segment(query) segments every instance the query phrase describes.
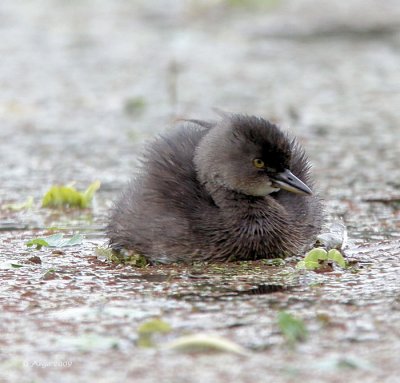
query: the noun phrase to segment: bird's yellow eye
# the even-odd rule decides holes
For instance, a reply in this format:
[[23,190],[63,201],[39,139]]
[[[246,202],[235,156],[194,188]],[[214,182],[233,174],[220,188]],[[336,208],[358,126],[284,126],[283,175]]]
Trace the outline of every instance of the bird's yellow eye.
[[260,169],[265,168],[265,164],[263,160],[257,158],[253,160],[253,164],[256,168]]

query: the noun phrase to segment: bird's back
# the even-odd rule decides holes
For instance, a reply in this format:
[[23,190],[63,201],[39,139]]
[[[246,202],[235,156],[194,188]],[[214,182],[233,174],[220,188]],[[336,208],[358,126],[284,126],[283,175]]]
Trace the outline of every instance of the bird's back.
[[185,243],[189,253],[194,245],[191,239],[191,223],[195,214],[205,205],[214,204],[197,179],[193,158],[196,146],[209,128],[191,123],[182,125],[175,130],[157,138],[148,145],[141,159],[141,164],[136,175],[116,203],[112,212],[107,230],[111,246],[115,249],[132,249],[143,254],[150,259],[161,261],[165,258],[171,261],[171,255],[164,252],[166,247],[171,253],[175,247],[178,253],[185,252]]

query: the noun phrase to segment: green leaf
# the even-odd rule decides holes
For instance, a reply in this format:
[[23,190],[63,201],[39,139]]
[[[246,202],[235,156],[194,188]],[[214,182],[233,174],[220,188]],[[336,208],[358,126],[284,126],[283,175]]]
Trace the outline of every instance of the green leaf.
[[20,264],[11,263],[11,265],[10,263],[11,267],[16,268],[20,268],[24,266]]
[[62,247],[79,245],[82,244],[84,237],[84,236],[80,234],[76,234],[71,237],[72,238],[67,239],[63,239],[58,247]]
[[28,247],[32,247],[32,246],[36,245],[36,249],[40,250],[41,248],[41,247],[45,246],[45,247],[49,246],[48,242],[42,238],[37,238],[32,240],[31,240],[26,243],[26,244]]
[[2,205],[2,208],[8,210],[18,211],[21,210],[28,209],[32,208],[34,200],[32,196],[29,196],[26,200],[25,202],[20,203],[16,203],[6,204]]
[[297,269],[301,269],[314,270],[319,268],[320,266],[320,262],[327,260],[327,251],[321,248],[315,248],[308,252],[303,260],[297,263],[296,267]]
[[324,261],[333,261],[343,268],[346,268],[347,266],[346,262],[342,254],[337,250],[333,249],[328,252],[322,248],[316,248],[308,252],[303,260],[297,263],[296,268],[299,269],[315,270],[321,267],[327,263]]
[[153,339],[153,335],[158,334],[164,334],[169,332],[173,329],[168,323],[160,319],[156,318],[147,321],[141,324],[137,329],[138,335],[137,346],[145,348],[154,347],[155,345]]
[[74,187],[70,185],[64,186],[54,185],[47,191],[42,200],[42,207],[68,207],[85,208],[89,207],[92,201],[93,197],[95,193],[100,187],[100,181],[95,181],[83,192],[77,191]]
[[26,245],[29,247],[36,245],[36,248],[39,249],[44,246],[45,247],[62,247],[73,246],[81,244],[83,240],[84,236],[80,234],[76,234],[69,238],[64,238],[64,234],[58,233],[45,237],[33,239],[27,242]]
[[297,342],[304,341],[307,337],[307,331],[304,322],[300,319],[295,318],[293,315],[284,311],[278,312],[278,325],[282,333],[288,342],[289,344],[293,345]]
[[248,351],[239,345],[229,340],[219,336],[204,334],[197,334],[193,335],[183,336],[167,344],[164,348],[172,350],[188,352],[209,351],[227,352],[234,353],[242,355],[247,355],[250,353]]
[[347,264],[343,256],[339,251],[335,249],[331,249],[328,253],[328,259],[333,261],[337,263],[340,267],[345,268],[347,267]]
[[309,251],[305,257],[305,262],[317,262],[321,260],[327,260],[327,253],[325,249],[321,248],[314,248],[316,249],[312,249],[310,252]]
[[138,334],[146,334],[163,333],[167,333],[171,331],[172,327],[166,322],[160,319],[157,318],[146,321],[139,326],[137,330]]
[[297,263],[296,268],[299,269],[315,270],[319,268],[320,267],[320,263],[317,261],[306,261],[304,260]]

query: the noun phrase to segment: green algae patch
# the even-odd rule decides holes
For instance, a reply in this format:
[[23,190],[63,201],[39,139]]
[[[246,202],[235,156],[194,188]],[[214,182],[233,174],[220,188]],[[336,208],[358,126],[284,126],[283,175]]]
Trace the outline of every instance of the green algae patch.
[[84,236],[80,234],[76,234],[69,238],[65,238],[63,233],[58,233],[45,237],[41,237],[33,239],[27,242],[26,246],[30,247],[35,246],[39,251],[43,247],[65,247],[78,245],[82,243]]
[[295,317],[291,314],[284,311],[278,313],[277,319],[279,328],[281,332],[287,341],[289,345],[293,346],[297,342],[305,341],[307,337],[308,333],[305,325],[302,320]]
[[148,260],[142,255],[131,250],[126,250],[116,251],[110,248],[106,247],[97,247],[95,251],[96,255],[99,260],[106,261],[117,264],[129,265],[134,267],[143,268],[149,265]]
[[73,186],[69,185],[62,186],[58,185],[54,185],[47,191],[42,200],[42,207],[51,208],[69,207],[74,208],[80,208],[82,209],[90,207],[92,201],[95,193],[99,189],[101,185],[100,181],[96,181],[91,184],[88,187],[85,191],[81,192],[76,190]]
[[154,340],[154,336],[158,334],[166,334],[172,331],[172,327],[166,322],[159,318],[154,318],[140,324],[137,329],[138,336],[137,345],[144,348],[150,348],[155,346]]
[[324,248],[316,248],[308,252],[303,260],[297,263],[296,268],[299,269],[316,270],[324,268],[327,264],[331,263],[335,263],[342,268],[346,268],[347,264],[341,252],[335,249],[332,249],[327,252]]

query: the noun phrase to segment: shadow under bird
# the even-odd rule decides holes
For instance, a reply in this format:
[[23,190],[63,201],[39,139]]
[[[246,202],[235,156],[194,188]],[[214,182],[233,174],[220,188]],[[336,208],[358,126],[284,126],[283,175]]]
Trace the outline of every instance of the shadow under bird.
[[137,174],[116,203],[111,213],[107,231],[111,247],[116,250],[132,250],[144,256],[152,263],[207,261],[250,260],[282,257],[301,253],[314,242],[321,225],[321,207],[319,198],[311,192],[312,183],[309,162],[301,146],[275,125],[261,118],[234,114],[225,114],[218,122],[208,122],[197,120],[188,120],[176,129],[156,139],[148,145],[141,159],[141,165]]

